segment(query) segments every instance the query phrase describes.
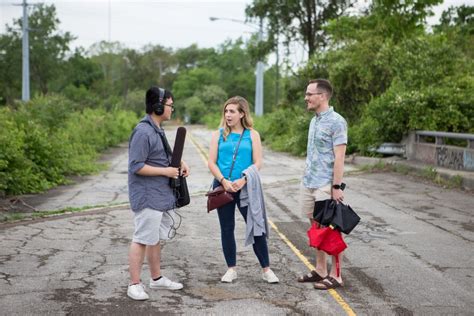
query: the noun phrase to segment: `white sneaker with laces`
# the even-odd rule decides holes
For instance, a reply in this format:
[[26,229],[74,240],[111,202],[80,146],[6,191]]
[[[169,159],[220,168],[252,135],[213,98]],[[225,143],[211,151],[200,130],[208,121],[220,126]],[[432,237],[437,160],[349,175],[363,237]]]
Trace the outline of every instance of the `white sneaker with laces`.
[[131,299],[136,300],[145,300],[149,299],[149,297],[147,293],[145,292],[144,285],[141,283],[137,284],[129,285],[128,287],[127,294]]
[[155,289],[162,289],[175,290],[179,290],[183,288],[183,284],[176,282],[172,281],[163,275],[159,280],[155,281],[151,278],[150,281],[149,287]]
[[229,268],[222,278],[221,277],[221,282],[228,283],[233,283],[231,282],[237,278],[237,271],[236,273],[235,269]]
[[262,278],[269,283],[279,283],[279,279],[278,278],[271,269],[268,269],[267,271],[262,274]]

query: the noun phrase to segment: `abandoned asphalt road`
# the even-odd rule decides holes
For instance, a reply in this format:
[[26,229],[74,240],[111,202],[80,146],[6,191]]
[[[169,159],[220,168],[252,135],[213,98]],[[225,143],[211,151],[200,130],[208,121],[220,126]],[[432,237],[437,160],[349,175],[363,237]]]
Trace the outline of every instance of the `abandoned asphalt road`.
[[[183,281],[185,288],[180,291],[149,290],[150,300],[143,302],[132,301],[125,296],[128,279],[127,253],[133,226],[131,212],[128,207],[126,179],[127,161],[126,147],[116,149],[107,157],[111,168],[95,176],[89,176],[78,184],[60,187],[42,195],[25,197],[25,201],[42,211],[74,206],[116,204],[84,212],[38,220],[0,225],[0,315],[15,315],[69,314],[76,315],[105,314],[123,315],[150,314],[231,314],[236,315],[287,314],[338,315],[352,314],[369,315],[451,314],[468,315],[474,312],[474,207],[474,195],[463,191],[439,187],[412,177],[389,173],[362,173],[349,164],[346,169],[346,200],[362,217],[361,223],[346,239],[348,247],[343,263],[344,288],[329,292],[315,291],[311,285],[296,283],[297,276],[308,271],[314,263],[314,253],[308,248],[306,235],[307,223],[298,211],[298,189],[304,163],[303,159],[265,150],[262,174],[268,213],[272,224],[269,241],[271,266],[281,280],[280,284],[267,284],[261,278],[259,266],[250,246],[244,247],[244,222],[239,216],[236,229],[238,252],[239,277],[234,284],[223,284],[218,281],[226,269],[220,246],[217,213],[206,214],[204,193],[209,187],[211,178],[204,161],[211,132],[203,128],[193,127],[188,129],[185,157],[193,172],[188,181],[193,196],[191,204],[180,210],[182,223],[175,238],[164,244],[162,262],[164,275]],[[171,125],[167,130],[168,138],[173,139],[174,130]],[[145,264],[142,279],[148,281],[148,269]]]

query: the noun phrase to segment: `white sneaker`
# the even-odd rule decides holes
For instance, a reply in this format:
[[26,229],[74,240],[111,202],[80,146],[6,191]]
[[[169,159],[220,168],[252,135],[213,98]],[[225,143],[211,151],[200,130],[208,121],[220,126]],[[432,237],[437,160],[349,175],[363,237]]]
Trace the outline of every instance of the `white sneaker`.
[[179,290],[183,288],[183,284],[176,282],[171,281],[171,280],[164,276],[162,276],[159,280],[155,281],[152,279],[150,279],[150,283],[149,286],[150,288],[159,289],[178,290]]
[[231,282],[237,278],[237,271],[236,273],[235,269],[229,268],[222,278],[221,277],[221,282],[228,283],[233,283]]
[[262,278],[269,283],[279,283],[279,279],[278,278],[271,269],[268,269],[267,271],[262,274]]
[[147,293],[145,292],[144,285],[141,283],[137,284],[131,285],[128,286],[127,295],[131,298],[135,300],[145,300],[149,299],[149,297]]

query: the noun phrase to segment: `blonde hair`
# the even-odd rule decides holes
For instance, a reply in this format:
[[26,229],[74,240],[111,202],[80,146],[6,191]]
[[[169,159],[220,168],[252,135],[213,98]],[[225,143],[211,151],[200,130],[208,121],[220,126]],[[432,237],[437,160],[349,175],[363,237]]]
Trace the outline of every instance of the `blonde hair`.
[[239,96],[235,96],[228,99],[224,104],[222,112],[222,116],[220,125],[223,129],[223,136],[224,140],[226,140],[231,131],[230,127],[226,124],[225,113],[226,107],[230,104],[237,104],[237,110],[241,113],[245,115],[241,118],[241,122],[242,126],[246,129],[252,129],[253,125],[253,121],[251,117],[250,112],[248,101],[244,98]]

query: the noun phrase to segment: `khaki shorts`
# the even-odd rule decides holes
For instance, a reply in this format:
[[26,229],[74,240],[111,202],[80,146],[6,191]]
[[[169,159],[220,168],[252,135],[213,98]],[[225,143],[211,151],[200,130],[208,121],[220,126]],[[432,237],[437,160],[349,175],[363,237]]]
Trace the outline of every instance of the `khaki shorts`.
[[306,188],[302,183],[300,186],[300,210],[304,216],[311,219],[313,216],[314,205],[315,201],[323,200],[331,198],[331,184],[322,187],[317,189]]
[[156,245],[161,240],[169,240],[170,232],[173,226],[174,221],[173,219],[174,211],[163,212],[147,208],[146,208],[138,212],[134,213],[134,219],[135,229],[132,240],[133,242],[145,245]]

